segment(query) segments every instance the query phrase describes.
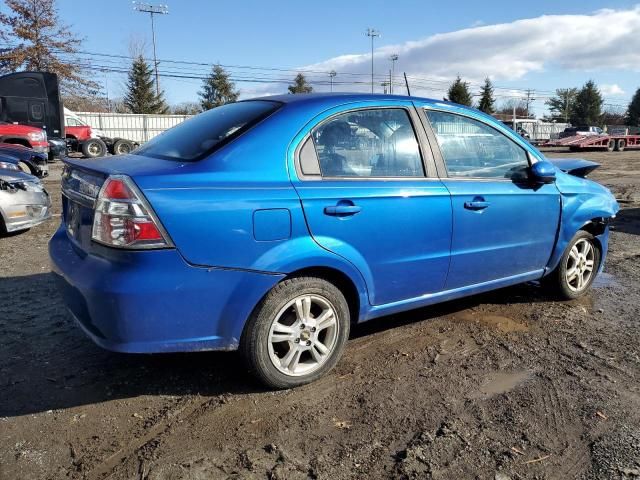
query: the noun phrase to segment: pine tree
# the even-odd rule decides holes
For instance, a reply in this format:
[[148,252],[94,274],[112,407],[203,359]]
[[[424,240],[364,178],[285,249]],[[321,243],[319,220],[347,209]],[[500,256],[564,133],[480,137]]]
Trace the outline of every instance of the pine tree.
[[207,78],[203,80],[203,88],[199,93],[201,106],[203,110],[207,110],[229,103],[235,102],[239,96],[239,91],[236,92],[234,83],[230,81],[229,76],[225,70],[219,65],[215,65]]
[[461,80],[460,76],[458,76],[454,83],[450,87],[448,91],[448,101],[468,106],[472,106],[472,98],[471,94],[469,90],[469,84]]
[[489,114],[493,114],[495,111],[494,107],[495,103],[493,86],[490,78],[486,78],[483,86],[481,89],[481,97],[479,103],[478,108],[485,113]]
[[152,76],[153,71],[151,67],[140,54],[133,62],[128,75],[127,86],[127,92],[124,99],[124,104],[131,113],[142,114],[167,114],[168,108],[164,100],[162,92],[158,95],[155,88],[155,83]]
[[551,120],[562,122],[568,122],[571,116],[571,112],[575,105],[576,99],[578,92],[578,88],[568,88],[566,89],[556,89],[555,96],[546,101],[545,104],[549,108]]
[[628,107],[625,120],[626,124],[630,126],[640,126],[640,88],[638,88],[635,93]]
[[571,123],[574,125],[597,125],[601,119],[603,100],[602,96],[593,80],[589,80],[578,93],[576,97],[574,106],[571,110]]
[[86,94],[95,94],[99,85],[90,79],[90,74],[76,57],[82,41],[72,33],[69,28],[60,21],[55,0],[5,0],[5,5],[8,9],[8,13],[0,12],[0,40],[11,45],[0,50],[0,72],[5,73],[26,70],[57,73],[63,93]]
[[294,94],[307,93],[311,93],[313,90],[312,86],[307,83],[306,77],[302,73],[298,73],[294,80],[294,84],[288,87],[289,93]]

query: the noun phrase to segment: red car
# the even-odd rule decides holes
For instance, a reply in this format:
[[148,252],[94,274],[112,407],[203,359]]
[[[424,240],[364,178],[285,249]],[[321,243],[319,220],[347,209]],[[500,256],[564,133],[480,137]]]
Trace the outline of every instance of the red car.
[[0,122],[0,143],[18,144],[33,149],[34,151],[47,154],[49,150],[49,146],[45,130],[35,127],[4,122]]

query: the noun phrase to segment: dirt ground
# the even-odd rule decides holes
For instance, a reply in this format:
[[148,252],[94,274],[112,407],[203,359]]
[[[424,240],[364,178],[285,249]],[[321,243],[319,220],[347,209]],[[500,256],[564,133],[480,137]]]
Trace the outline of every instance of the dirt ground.
[[[203,353],[142,356],[109,353],[98,348],[73,325],[52,282],[47,254],[47,241],[59,222],[59,217],[24,234],[0,240],[0,479],[308,479],[394,478],[473,479],[640,479],[640,152],[577,154],[551,151],[548,156],[585,157],[604,164],[591,176],[611,187],[623,207],[613,231],[606,269],[589,295],[578,301],[559,303],[545,297],[536,284],[524,285],[386,318],[355,328],[338,368],[318,382],[292,391],[266,392],[247,375],[236,353]],[[57,201],[60,164],[45,185]]]

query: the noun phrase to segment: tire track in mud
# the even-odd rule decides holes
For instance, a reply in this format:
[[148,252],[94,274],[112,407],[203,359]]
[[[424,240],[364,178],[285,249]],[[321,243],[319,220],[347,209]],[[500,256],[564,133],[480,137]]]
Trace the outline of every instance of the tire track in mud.
[[[113,474],[117,469],[119,465],[124,463],[130,457],[150,443],[158,440],[164,435],[171,430],[173,424],[181,420],[180,416],[183,414],[187,416],[196,411],[206,409],[210,404],[215,403],[216,399],[210,399],[204,402],[198,403],[195,399],[189,398],[179,400],[177,406],[167,411],[163,416],[164,418],[145,430],[143,434],[131,441],[126,445],[110,455],[105,459],[101,461],[99,465],[87,473],[82,476],[90,480],[95,480],[107,478]],[[70,469],[68,473],[72,478],[74,470]]]
[[208,421],[214,424],[229,423],[233,417],[243,418],[249,410],[252,416],[264,415],[273,411],[275,402],[280,410],[295,404],[317,402],[333,394],[338,387],[350,381],[349,376],[338,376],[334,373],[328,377],[321,379],[311,386],[301,387],[306,390],[301,393],[300,389],[286,392],[277,392],[275,396],[256,404],[255,394],[251,394],[238,400],[228,400],[227,396],[222,395],[202,401],[192,398],[184,400],[184,404],[172,409],[165,419],[155,424],[142,435],[108,457],[84,477],[90,480],[101,480],[118,474],[122,468],[132,471],[132,464],[138,465],[141,477],[144,469],[141,464],[152,460],[156,450],[160,449],[165,439],[193,426],[199,418],[205,415],[213,415]]

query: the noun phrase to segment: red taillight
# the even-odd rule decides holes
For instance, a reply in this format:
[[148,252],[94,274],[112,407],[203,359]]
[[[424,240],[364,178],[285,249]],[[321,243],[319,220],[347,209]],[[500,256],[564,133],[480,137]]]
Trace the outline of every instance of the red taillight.
[[132,199],[134,196],[127,186],[123,180],[115,179],[108,179],[106,185],[104,189],[104,197],[115,200],[116,199]]
[[142,194],[128,177],[121,175],[116,175],[108,178],[103,185],[96,201],[92,235],[92,239],[100,243],[114,247],[134,249],[172,247],[170,241]]

